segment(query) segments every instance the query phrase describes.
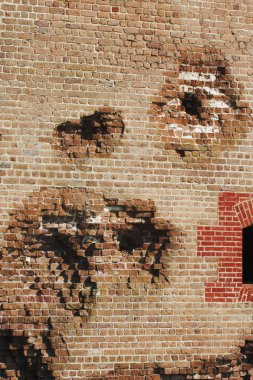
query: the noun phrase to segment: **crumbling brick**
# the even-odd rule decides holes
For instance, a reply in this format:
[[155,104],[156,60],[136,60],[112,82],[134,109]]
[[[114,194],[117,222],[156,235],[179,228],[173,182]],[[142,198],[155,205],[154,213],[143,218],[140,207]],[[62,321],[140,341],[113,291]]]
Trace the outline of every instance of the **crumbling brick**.
[[[18,354],[33,376],[39,375],[31,367],[31,357],[24,359],[28,349],[47,370],[47,375],[61,380],[104,379],[110,373],[115,380],[158,377],[157,367],[165,369],[163,375],[186,375],[200,377],[205,368],[189,367],[190,362],[236,352],[245,338],[249,339],[252,328],[252,307],[250,286],[237,287],[232,293],[233,302],[216,302],[220,293],[224,300],[230,300],[222,273],[227,273],[229,289],[233,274],[238,277],[240,264],[228,267],[235,248],[238,261],[240,236],[224,213],[226,228],[219,231],[222,236],[207,234],[222,225],[218,218],[217,198],[219,192],[251,194],[253,189],[252,162],[252,88],[253,61],[252,46],[253,0],[84,0],[12,0],[1,4],[2,37],[1,56],[3,60],[2,81],[0,163],[1,187],[0,228],[2,253],[0,264],[1,330],[11,335],[2,337],[1,341],[8,339],[1,360],[10,355],[17,369],[9,363],[2,377],[29,377],[17,362]],[[124,199],[154,199],[160,215],[179,226],[184,235],[175,238],[176,231],[170,224],[168,233],[149,204],[146,216],[128,218]],[[88,202],[79,214],[93,212],[85,228],[91,241],[81,242],[83,232],[75,218],[77,196]],[[123,126],[104,134],[109,116],[99,108],[109,104],[114,118],[128,127],[120,142]],[[197,227],[200,223],[199,236],[222,253],[222,257],[215,256],[213,249],[207,258],[201,248],[197,254]],[[114,205],[119,210],[104,211],[111,201],[99,195],[94,205],[95,193],[83,193],[76,187],[86,187],[115,198]],[[85,135],[80,115],[90,115],[101,112],[89,120],[90,133]],[[229,361],[225,356],[223,369],[217,376],[227,378]],[[227,202],[228,213],[239,226],[240,213],[233,212]],[[212,304],[204,295],[211,282],[216,284],[211,291]],[[234,373],[231,380],[243,377],[233,361]],[[148,248],[149,235],[153,236],[154,251]],[[53,188],[48,190],[29,196],[41,187]],[[72,127],[55,127],[68,120]],[[42,344],[43,333],[47,341],[48,353]],[[12,355],[7,354],[10,344],[15,344]],[[236,243],[229,236],[230,222]],[[59,216],[55,215],[54,204],[59,206]],[[18,341],[26,348],[17,351]],[[113,114],[123,110],[122,117]],[[245,380],[253,375],[247,371]],[[206,379],[214,375],[203,373]],[[79,249],[86,254],[79,256]]]
[[22,380],[38,380],[42,379],[49,380],[54,380],[51,371],[47,368],[50,361],[45,358],[49,358],[55,355],[45,334],[42,339],[39,349],[31,342],[27,336],[23,335],[19,336],[16,331],[2,330],[0,336],[0,378],[11,380],[15,379]]
[[179,63],[179,70],[176,76],[169,72],[166,83],[156,100],[152,101],[151,112],[151,121],[158,121],[167,149],[174,148],[183,158],[187,152],[193,152],[201,154],[215,155],[222,149],[226,149],[235,144],[240,144],[240,140],[245,139],[252,126],[252,112],[248,103],[240,101],[240,93],[234,80],[227,60],[214,49],[202,48],[194,51],[182,53]]
[[[34,194],[25,205],[23,209],[14,210],[7,230],[5,234],[6,246],[2,252],[1,271],[2,277],[0,297],[3,318],[2,323],[4,343],[0,356],[8,380],[20,370],[21,378],[58,378],[57,368],[61,370],[68,360],[68,350],[63,337],[70,325],[76,330],[88,322],[96,301],[97,290],[100,286],[115,289],[130,289],[136,286],[157,286],[169,282],[169,257],[171,250],[176,248],[175,240],[176,231],[173,225],[155,217],[156,208],[153,201],[105,199],[100,193],[78,189],[55,189],[51,188]],[[4,359],[10,350],[14,352],[7,364]],[[17,329],[21,335],[16,336]]]
[[118,145],[124,131],[124,124],[120,113],[109,107],[104,107],[96,111],[91,115],[82,117],[80,121],[75,123],[68,121],[59,125],[56,129],[56,135],[59,139],[59,143],[56,147],[66,153],[69,158],[79,158],[92,157],[98,155],[108,155],[113,151],[114,147]]
[[160,373],[160,380],[189,380],[196,379],[200,380],[211,379],[249,379],[252,375],[253,368],[252,355],[252,341],[245,341],[243,346],[241,348],[239,353],[225,356],[221,355],[215,358],[209,359],[202,359],[191,363],[191,366],[188,368],[183,368],[177,371],[173,371],[173,373],[169,373],[170,371],[165,368],[157,368],[157,372]]

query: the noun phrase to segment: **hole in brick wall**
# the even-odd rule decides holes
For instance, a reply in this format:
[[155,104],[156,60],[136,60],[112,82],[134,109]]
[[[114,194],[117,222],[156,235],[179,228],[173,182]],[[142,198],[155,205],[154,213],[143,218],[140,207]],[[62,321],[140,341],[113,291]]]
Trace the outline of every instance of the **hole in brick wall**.
[[243,251],[242,256],[243,266],[242,264],[243,270],[243,283],[248,284],[253,284],[253,253],[252,255],[253,249],[253,225],[252,225],[243,229]]
[[229,71],[229,62],[222,56],[218,50],[206,48],[198,49],[188,52],[184,52],[177,62],[178,72],[169,75],[158,96],[152,102],[150,113],[150,122],[155,121],[160,129],[165,149],[173,149],[182,156],[183,161],[189,161],[193,163],[204,155],[210,156],[217,155],[221,150],[220,145],[228,147],[234,145],[238,139],[242,140],[246,138],[246,134],[252,124],[252,112],[248,104],[243,101],[241,108],[238,104],[241,92]]
[[247,340],[246,339],[245,344],[243,348],[242,346],[241,353],[246,356],[247,363],[252,364],[253,366],[253,340]]
[[68,121],[59,125],[56,129],[56,133],[60,143],[60,148],[71,158],[83,158],[91,155],[108,154],[112,152],[115,146],[117,146],[124,132],[124,124],[120,113],[109,107],[104,107],[96,111],[91,115],[83,116],[80,121],[76,123]]
[[228,102],[229,107],[233,109],[237,109],[238,108],[237,105],[236,100],[232,99],[231,98]]
[[198,117],[198,119],[201,119],[201,101],[199,100],[197,95],[192,93],[185,93],[183,98],[181,101],[181,103],[184,108],[186,113],[190,115],[194,115]]
[[223,75],[227,74],[226,73],[226,67],[222,66],[218,66],[217,69],[218,74]]
[[163,254],[170,245],[171,247],[170,237],[171,231],[174,228],[167,223],[156,223],[155,216],[155,208],[153,202],[149,201],[138,201],[140,200],[127,201],[126,204],[119,205],[117,200],[106,200],[108,210],[113,214],[126,222],[113,225],[112,227],[115,239],[118,241],[120,251],[139,257],[139,263],[143,269],[149,272],[152,276],[152,282],[156,282],[158,278],[162,277],[164,280],[168,281],[168,277],[166,276],[164,271],[165,267],[163,261]]
[[124,251],[128,251],[130,253],[135,249],[141,246],[141,239],[140,232],[138,229],[134,229],[129,231],[123,230],[118,231],[118,236],[119,246],[120,250]]

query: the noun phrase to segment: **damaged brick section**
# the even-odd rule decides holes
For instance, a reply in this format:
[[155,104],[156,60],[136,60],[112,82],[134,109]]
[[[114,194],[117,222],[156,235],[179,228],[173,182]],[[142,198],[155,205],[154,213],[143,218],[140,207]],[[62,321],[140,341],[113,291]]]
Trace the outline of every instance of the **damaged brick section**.
[[104,154],[106,155],[112,153],[114,147],[118,145],[124,131],[124,124],[120,113],[109,107],[104,107],[96,111],[91,115],[87,116],[83,116],[79,122],[74,122],[68,121],[59,125],[56,129],[56,134],[59,140],[59,144],[56,148],[64,151],[69,158],[82,158]]
[[39,349],[32,343],[32,339],[25,336],[13,335],[16,333],[6,330],[2,330],[0,337],[0,379],[38,380],[42,379],[49,380],[55,380],[48,368],[47,360],[42,360],[42,354],[46,359],[46,356],[50,357],[55,355],[47,341],[46,335],[42,336],[41,344]]
[[158,97],[153,100],[151,107],[151,121],[159,122],[166,149],[174,148],[182,157],[186,155],[197,155],[207,152],[212,155],[224,148],[235,144],[244,139],[252,123],[252,113],[248,103],[240,100],[240,91],[231,74],[229,63],[214,49],[200,48],[195,51],[182,53],[178,63],[179,69],[178,73],[168,72],[167,80]]
[[94,242],[100,241],[99,226],[93,223],[91,216],[103,207],[97,195],[78,190],[64,189],[50,189],[33,195],[21,210],[13,211],[8,229],[5,235],[6,245],[2,252],[1,264],[0,304],[2,309],[0,347],[1,368],[3,372],[3,378],[13,380],[15,375],[19,379],[59,379],[59,370],[63,369],[70,356],[63,336],[70,326],[76,330],[87,321],[96,300],[96,284],[91,277],[95,272],[92,258]]
[[162,368],[155,370],[160,373],[160,380],[188,380],[195,379],[199,380],[212,379],[243,379],[247,380],[252,378],[253,370],[253,340],[246,340],[243,347],[241,347],[240,353],[236,354],[223,356],[221,355],[217,357],[209,359],[197,360],[191,363],[191,368],[182,368],[176,373],[171,373],[171,369]]
[[[56,297],[64,309],[68,310],[68,316],[88,317],[90,306],[94,299],[96,285],[91,281],[92,265],[89,258],[93,255],[93,241],[100,241],[98,227],[93,223],[86,223],[88,216],[97,211],[96,198],[94,194],[88,195],[83,192],[68,189],[58,190],[53,189],[40,194],[35,194],[28,204],[18,213],[14,214],[6,236],[7,245],[5,254],[3,256],[4,261],[10,262],[10,268],[14,259],[17,263],[16,268],[21,287],[25,290],[30,288],[32,293],[43,302],[52,301]],[[26,315],[32,315],[33,310],[29,310],[29,296],[27,295]],[[87,211],[87,201],[90,205]],[[16,275],[14,272],[13,279]]]
[[[127,262],[128,285],[131,286],[132,282],[136,281],[140,282],[142,277],[145,283],[169,282],[168,272],[169,254],[169,250],[176,248],[176,244],[173,240],[178,233],[172,225],[158,218],[155,218],[155,206],[153,201],[149,201],[133,200],[120,203],[114,199],[107,199],[105,210],[109,212],[109,221],[114,223],[111,224],[112,238],[116,241],[117,249],[120,251]],[[148,274],[145,276],[145,270]]]
[[77,334],[89,320],[97,300],[97,289],[123,288],[128,292],[137,282],[139,287],[155,287],[169,281],[169,261],[170,251],[176,248],[177,230],[167,222],[155,217],[155,206],[153,201],[104,199],[103,195],[81,189],[57,189],[53,188],[34,193],[20,210],[13,211],[5,237],[6,245],[1,253],[0,304],[2,311],[0,345],[0,366],[2,378],[10,380],[14,378],[23,379],[58,379],[70,357],[64,334],[71,328]]
[[96,377],[89,380],[189,380],[224,379],[243,379],[248,380],[252,378],[253,370],[253,340],[246,340],[245,345],[241,348],[240,353],[231,355],[223,356],[221,355],[214,358],[198,360],[192,362],[189,368],[179,368],[181,369],[171,371],[171,368],[166,368],[166,364],[162,365],[155,363],[141,363],[119,364],[115,366],[115,370],[110,372],[106,377]]

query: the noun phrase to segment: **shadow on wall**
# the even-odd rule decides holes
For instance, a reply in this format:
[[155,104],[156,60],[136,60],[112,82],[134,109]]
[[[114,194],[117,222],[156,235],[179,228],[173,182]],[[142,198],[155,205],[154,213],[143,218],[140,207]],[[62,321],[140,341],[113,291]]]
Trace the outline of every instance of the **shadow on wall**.
[[[25,380],[54,380],[51,371],[47,368],[50,361],[50,359],[47,364],[46,356],[49,358],[56,355],[53,350],[46,334],[41,336],[41,341],[39,349],[32,343],[32,339],[24,335],[20,336],[14,334],[18,334],[10,330],[2,330],[0,334],[0,378],[10,380],[14,379]],[[42,362],[42,356],[44,357]]]

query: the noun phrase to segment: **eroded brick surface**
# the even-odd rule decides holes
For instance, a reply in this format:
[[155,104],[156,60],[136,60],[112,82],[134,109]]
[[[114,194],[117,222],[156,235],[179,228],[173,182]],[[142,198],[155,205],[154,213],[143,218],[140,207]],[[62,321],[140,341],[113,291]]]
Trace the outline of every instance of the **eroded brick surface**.
[[252,126],[252,112],[247,102],[241,101],[239,91],[231,73],[228,61],[214,49],[204,48],[197,48],[192,51],[182,53],[178,63],[178,72],[168,72],[166,82],[157,100],[153,101],[151,108],[151,120],[158,121],[167,148],[173,148],[184,157],[187,152],[205,152],[212,155],[220,151],[220,145],[227,148],[232,145],[239,144],[241,139],[245,139]]
[[173,238],[177,233],[174,227],[160,219],[156,218],[154,202],[137,200],[120,202],[116,199],[104,199],[102,195],[79,189],[49,189],[33,195],[21,210],[13,211],[12,218],[5,236],[6,246],[2,253],[1,272],[1,291],[2,329],[0,353],[5,378],[10,379],[20,371],[19,379],[34,378],[42,379],[58,378],[57,368],[62,369],[70,357],[63,336],[70,327],[76,332],[84,323],[88,323],[90,315],[96,302],[96,294],[102,283],[108,287],[118,285],[118,289],[129,289],[133,286],[144,284],[156,287],[156,284],[169,283],[168,264],[169,250],[173,249]]
[[61,124],[57,127],[57,136],[59,140],[59,144],[58,149],[60,149],[67,154],[68,157],[73,158],[83,158],[88,156],[92,156],[111,153],[114,147],[118,145],[124,131],[124,124],[120,113],[109,107],[104,107],[96,111],[91,115],[82,117],[80,122],[68,122]]

